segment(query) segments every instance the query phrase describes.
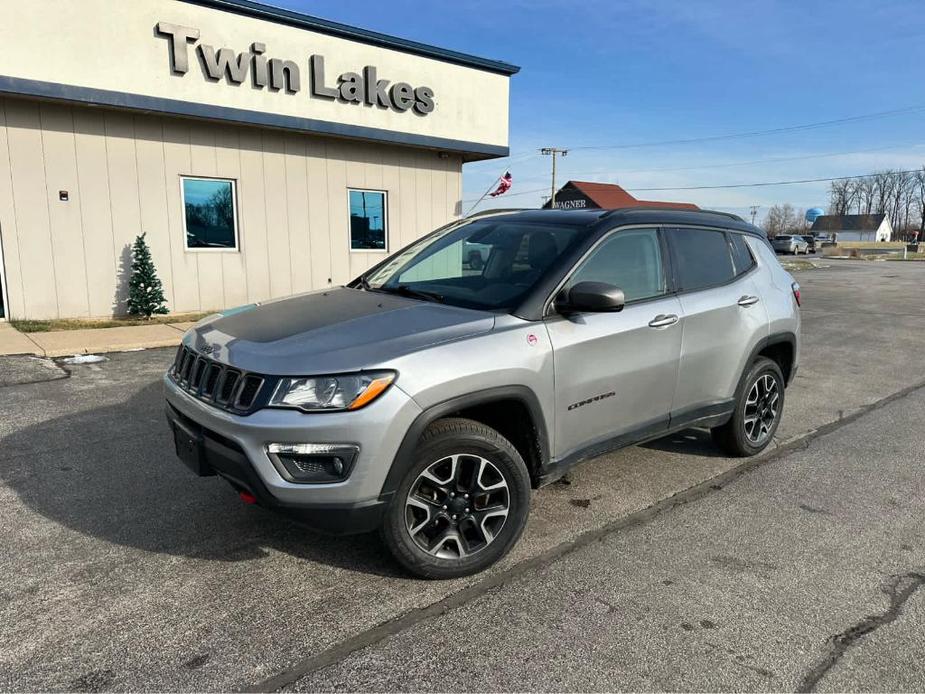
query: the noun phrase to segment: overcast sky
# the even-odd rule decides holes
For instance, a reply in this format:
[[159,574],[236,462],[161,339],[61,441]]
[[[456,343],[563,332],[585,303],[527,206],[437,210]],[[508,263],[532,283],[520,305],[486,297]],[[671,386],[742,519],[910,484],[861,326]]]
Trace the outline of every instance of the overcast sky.
[[[925,14],[921,0],[756,1],[658,0],[432,0],[277,0],[273,3],[321,17],[520,65],[523,70],[511,79],[510,158],[464,166],[464,212],[508,166],[515,180],[510,193],[487,203],[498,206],[538,206],[549,185],[549,159],[535,153],[540,146],[615,148],[574,150],[561,162],[559,179],[617,182],[629,189],[715,185],[855,175],[885,168],[916,168],[925,163],[925,79]],[[826,206],[828,183],[742,189],[639,191],[639,198],[690,201],[702,206],[745,213],[752,204],[762,205],[759,219],[771,204],[789,202],[799,207]],[[695,143],[637,147],[626,145],[726,135],[850,118],[896,110],[902,113],[782,133]]]

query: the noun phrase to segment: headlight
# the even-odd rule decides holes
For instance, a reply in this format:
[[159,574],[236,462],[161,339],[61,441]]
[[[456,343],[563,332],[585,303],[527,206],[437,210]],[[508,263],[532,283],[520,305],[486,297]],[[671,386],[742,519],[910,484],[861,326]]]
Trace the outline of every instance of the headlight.
[[370,403],[384,393],[394,380],[396,373],[388,371],[379,371],[344,375],[303,378],[285,378],[281,379],[270,401],[271,406],[297,408],[307,412],[347,410],[356,410]]

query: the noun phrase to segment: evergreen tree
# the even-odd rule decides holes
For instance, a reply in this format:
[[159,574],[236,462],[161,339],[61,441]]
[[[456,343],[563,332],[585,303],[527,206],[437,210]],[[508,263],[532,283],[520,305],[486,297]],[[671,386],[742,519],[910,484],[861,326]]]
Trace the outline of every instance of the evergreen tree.
[[145,233],[137,237],[133,245],[131,277],[129,282],[128,313],[134,316],[143,316],[148,319],[154,314],[167,314],[168,312],[161,282],[157,275],[152,259],[150,250],[145,240]]

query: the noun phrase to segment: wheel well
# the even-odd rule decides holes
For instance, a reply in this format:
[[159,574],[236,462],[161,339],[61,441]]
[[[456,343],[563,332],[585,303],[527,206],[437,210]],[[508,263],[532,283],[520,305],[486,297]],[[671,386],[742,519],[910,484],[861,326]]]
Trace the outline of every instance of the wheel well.
[[492,428],[504,437],[517,449],[524,461],[530,474],[532,483],[536,485],[538,481],[543,458],[543,451],[538,430],[530,410],[523,402],[517,399],[502,399],[474,405],[443,415],[447,417],[462,417],[476,421]]
[[783,374],[785,384],[789,384],[791,378],[794,352],[793,345],[789,342],[784,341],[772,344],[765,347],[759,352],[757,356],[764,356],[776,362],[780,368]]

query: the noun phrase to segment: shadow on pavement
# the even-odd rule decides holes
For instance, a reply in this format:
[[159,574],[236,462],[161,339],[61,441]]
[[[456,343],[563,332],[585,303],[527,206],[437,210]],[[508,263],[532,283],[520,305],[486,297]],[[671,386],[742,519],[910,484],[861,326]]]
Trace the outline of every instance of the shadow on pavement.
[[242,503],[229,485],[218,477],[196,478],[176,458],[164,414],[161,383],[154,381],[121,404],[95,408],[28,426],[0,439],[0,472],[5,482],[29,508],[56,523],[100,540],[157,553],[218,561],[241,562],[260,558],[272,549],[306,560],[349,570],[388,576],[403,576],[375,535],[332,537],[315,533],[282,516]]
[[712,440],[709,430],[699,429],[687,429],[641,445],[643,448],[681,454],[715,458],[727,456]]

